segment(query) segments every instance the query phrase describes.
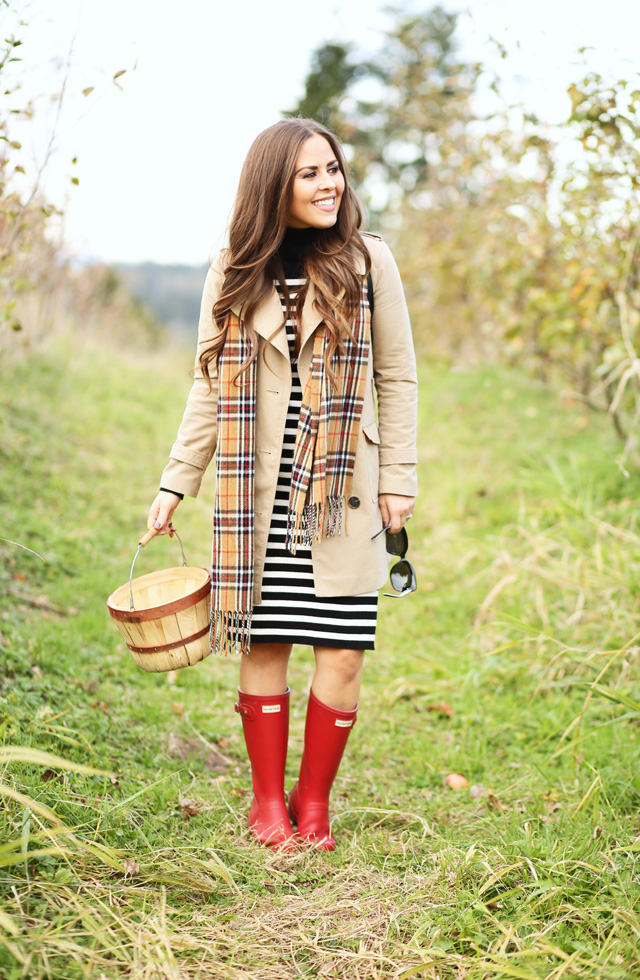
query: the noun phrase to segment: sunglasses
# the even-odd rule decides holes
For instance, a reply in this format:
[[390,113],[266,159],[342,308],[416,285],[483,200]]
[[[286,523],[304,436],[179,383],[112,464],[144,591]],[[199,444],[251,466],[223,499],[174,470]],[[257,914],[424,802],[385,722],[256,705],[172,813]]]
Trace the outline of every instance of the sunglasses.
[[399,557],[400,561],[396,562],[390,570],[389,576],[391,584],[397,594],[391,593],[382,593],[385,597],[400,598],[417,590],[417,579],[415,570],[410,562],[405,557],[408,550],[408,535],[404,527],[398,532],[391,534],[387,525],[371,539],[373,540],[386,531],[386,549],[389,556]]

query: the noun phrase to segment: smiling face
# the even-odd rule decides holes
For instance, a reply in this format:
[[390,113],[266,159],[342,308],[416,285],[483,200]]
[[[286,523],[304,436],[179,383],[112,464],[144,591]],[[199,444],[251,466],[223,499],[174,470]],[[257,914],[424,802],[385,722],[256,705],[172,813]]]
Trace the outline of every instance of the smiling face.
[[325,137],[317,134],[304,141],[297,158],[287,222],[288,226],[295,228],[330,228],[336,223],[338,213],[345,185],[345,181],[332,147]]

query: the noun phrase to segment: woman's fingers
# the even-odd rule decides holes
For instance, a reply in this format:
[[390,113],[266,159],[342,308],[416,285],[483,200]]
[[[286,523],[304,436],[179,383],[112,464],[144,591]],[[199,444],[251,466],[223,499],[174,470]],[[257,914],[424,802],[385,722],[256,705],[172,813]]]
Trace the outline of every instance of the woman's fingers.
[[167,534],[172,535],[173,531],[171,524],[171,520],[174,512],[180,502],[180,498],[173,494],[162,490],[155,499],[150,509],[147,524],[148,529],[155,528],[159,535]]
[[381,494],[379,498],[379,506],[384,527],[388,525],[391,533],[397,533],[413,515],[413,509],[415,505],[415,498],[402,495],[386,494]]
[[387,527],[391,522],[391,517],[389,509],[387,502],[387,495],[379,495],[379,507],[382,519],[383,527]]

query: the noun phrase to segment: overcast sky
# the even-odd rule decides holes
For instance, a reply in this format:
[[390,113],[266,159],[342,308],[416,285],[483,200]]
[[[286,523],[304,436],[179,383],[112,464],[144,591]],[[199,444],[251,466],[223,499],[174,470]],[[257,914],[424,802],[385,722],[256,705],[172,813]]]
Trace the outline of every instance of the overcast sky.
[[[65,234],[71,248],[82,257],[110,261],[207,262],[221,242],[244,156],[252,139],[300,97],[312,50],[326,40],[354,41],[361,50],[375,51],[390,20],[376,0],[312,3],[295,0],[108,0],[19,0],[26,27],[18,31],[9,13],[0,13],[3,38],[13,29],[24,38],[23,62],[14,68],[24,88],[11,98],[14,105],[35,97],[35,120],[18,133],[30,157],[29,180],[43,160],[57,109],[51,102],[66,74],[66,89],[51,156],[43,176],[44,191],[65,211]],[[629,78],[637,64],[640,6],[625,0],[537,0],[533,5],[515,0],[471,0],[466,4],[444,0],[445,9],[460,11],[459,34],[463,55],[487,61],[502,74],[510,98],[521,100],[553,122],[567,115],[566,85],[580,77],[578,47],[593,46],[587,56],[592,67]],[[502,62],[490,36],[505,45],[510,55]],[[414,13],[432,6],[428,2],[404,4]],[[94,86],[88,97],[81,91]]]

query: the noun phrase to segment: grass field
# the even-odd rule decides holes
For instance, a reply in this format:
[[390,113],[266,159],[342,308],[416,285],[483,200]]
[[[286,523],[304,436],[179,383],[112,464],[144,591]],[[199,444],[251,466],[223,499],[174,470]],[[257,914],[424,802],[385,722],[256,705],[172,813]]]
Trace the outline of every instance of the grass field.
[[[129,355],[60,343],[45,352],[6,362],[0,371],[0,538],[0,650],[0,978],[112,980],[286,980],[300,978],[478,980],[484,978],[633,980],[640,977],[638,583],[640,572],[637,471],[623,477],[609,424],[515,372],[494,368],[421,371],[420,501],[410,528],[410,555],[419,575],[419,593],[397,602],[382,598],[376,653],[368,657],[359,719],[333,791],[337,852],[278,855],[253,845],[245,825],[251,778],[234,704],[237,665],[215,657],[176,675],[148,675],[136,668],[106,612],[105,598],[124,579],[188,391],[188,352]],[[183,504],[177,516],[190,564],[208,564],[211,485],[198,500]],[[312,653],[300,647],[293,658],[290,778],[299,762]],[[176,543],[162,538],[140,557],[139,573],[177,563]],[[465,775],[470,788],[453,791],[445,782],[452,771]]]

